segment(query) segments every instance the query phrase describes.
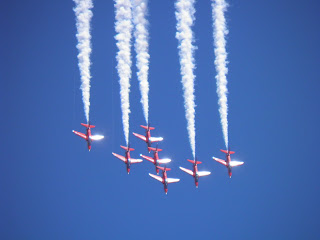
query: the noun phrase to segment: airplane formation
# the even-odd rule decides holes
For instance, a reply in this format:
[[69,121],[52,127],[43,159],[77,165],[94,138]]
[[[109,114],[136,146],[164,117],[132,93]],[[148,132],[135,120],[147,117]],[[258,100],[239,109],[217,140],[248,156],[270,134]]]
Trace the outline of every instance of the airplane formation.
[[[178,182],[181,180],[177,178],[168,178],[167,171],[172,170],[169,168],[167,168],[166,164],[170,163],[171,159],[166,158],[161,160],[158,153],[164,150],[158,148],[158,143],[156,148],[152,147],[152,143],[164,141],[162,137],[151,137],[150,131],[156,129],[153,127],[140,125],[146,130],[145,136],[135,133],[132,134],[146,143],[149,154],[153,150],[153,158],[151,157],[140,154],[142,158],[154,164],[157,175],[149,173],[149,176],[159,181],[163,184],[165,195],[168,191],[168,184]],[[199,180],[200,177],[207,176],[212,173],[208,171],[198,171],[198,164],[202,163],[196,159],[192,160],[187,159],[192,165],[192,170],[183,167],[179,167],[182,171],[192,176],[194,180],[196,188],[198,188]],[[124,156],[112,152],[113,155],[125,163],[127,172],[129,175],[131,167],[131,164],[140,163],[144,160],[140,159],[135,159],[130,157],[130,152],[135,150],[129,146],[125,147],[120,145],[121,148],[125,150]],[[244,162],[237,161],[231,160],[231,154],[234,154],[236,152],[228,150],[219,150],[226,154],[226,161],[218,158],[214,157],[212,159],[222,164],[227,167],[230,179],[232,175],[232,168],[244,164]],[[88,150],[91,151],[91,144],[93,140],[100,140],[105,137],[101,135],[91,135],[91,128],[96,127],[89,122],[88,124],[81,123],[82,126],[86,127],[86,134],[72,130],[74,131],[72,132],[81,137],[87,141]],[[162,170],[162,174],[163,175],[159,176],[159,170]],[[164,163],[164,167],[159,166]]]

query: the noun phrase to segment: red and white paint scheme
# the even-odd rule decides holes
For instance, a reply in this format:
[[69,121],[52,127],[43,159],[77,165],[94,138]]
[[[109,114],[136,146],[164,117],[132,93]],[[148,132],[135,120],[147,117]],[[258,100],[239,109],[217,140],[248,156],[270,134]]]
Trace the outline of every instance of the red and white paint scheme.
[[87,141],[88,149],[90,152],[91,148],[91,142],[94,140],[100,140],[104,138],[104,136],[100,135],[92,135],[91,132],[91,128],[95,128],[95,126],[94,125],[90,125],[90,121],[89,124],[87,124],[81,123],[82,126],[86,127],[86,134],[72,130],[72,132],[81,137]]
[[[148,126],[139,125],[146,130],[146,134],[145,136],[135,133],[132,134],[137,137],[147,143],[147,147],[149,148],[153,142],[156,142],[163,141],[163,138],[161,137],[151,137],[150,130],[154,130],[155,129],[154,127],[150,127],[149,123]],[[150,154],[150,150],[148,148],[148,150]]]
[[157,166],[157,168],[161,169],[163,171],[162,173],[162,177],[155,175],[149,173],[150,176],[155,179],[161,182],[164,186],[164,190],[167,195],[168,189],[168,184],[171,183],[179,182],[180,180],[181,179],[172,178],[168,178],[167,175],[167,171],[172,170],[169,168]]
[[214,160],[226,166],[228,170],[228,174],[231,179],[232,173],[232,167],[239,166],[244,164],[244,162],[238,161],[231,161],[231,157],[230,155],[235,153],[234,151],[226,150],[220,150],[221,152],[226,153],[226,161],[218,158],[213,157]]
[[134,159],[130,157],[130,151],[134,151],[134,149],[129,146],[127,147],[121,146],[119,146],[125,150],[125,156],[120,155],[115,153],[112,153],[113,155],[125,163],[127,168],[127,172],[129,175],[130,171],[131,164],[138,163],[142,162],[144,160],[138,159]]
[[211,172],[207,171],[198,171],[198,167],[197,164],[201,164],[202,162],[195,160],[191,160],[187,159],[187,161],[191,162],[193,165],[193,170],[191,170],[181,167],[179,167],[181,170],[189,174],[194,177],[195,183],[196,188],[198,188],[198,185],[199,177],[207,176],[211,174]]
[[159,169],[156,167],[159,166],[161,164],[165,164],[171,162],[171,159],[159,159],[158,152],[162,151],[162,149],[158,149],[158,148],[159,147],[155,148],[150,147],[148,148],[149,152],[152,151],[154,151],[154,156],[153,158],[151,157],[140,154],[140,156],[146,160],[147,160],[153,163],[155,166],[157,174],[159,174]]

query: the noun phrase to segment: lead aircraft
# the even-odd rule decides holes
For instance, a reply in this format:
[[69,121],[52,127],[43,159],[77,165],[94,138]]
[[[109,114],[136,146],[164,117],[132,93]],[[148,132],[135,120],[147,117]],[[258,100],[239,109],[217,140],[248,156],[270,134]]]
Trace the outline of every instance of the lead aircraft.
[[125,156],[120,155],[112,152],[113,155],[123,161],[126,164],[127,170],[128,175],[130,172],[130,170],[131,164],[138,163],[142,162],[144,160],[138,159],[134,159],[130,157],[130,151],[134,151],[134,149],[129,147],[131,146],[130,145],[127,147],[121,146],[119,146],[125,150]]
[[201,164],[202,162],[195,160],[191,160],[187,159],[187,161],[191,162],[193,165],[193,170],[191,170],[181,167],[179,167],[181,170],[189,174],[194,177],[195,183],[196,188],[198,188],[198,185],[199,177],[206,176],[211,174],[211,172],[207,171],[198,171],[198,169],[197,164]]
[[90,121],[88,124],[81,123],[82,126],[86,127],[86,134],[72,130],[72,132],[81,137],[87,141],[88,148],[89,152],[91,149],[91,142],[94,140],[100,140],[104,138],[104,136],[100,135],[92,135],[91,132],[91,128],[95,128],[95,126],[94,125],[90,125]]
[[148,147],[150,148],[148,148],[149,152],[152,151],[154,151],[154,156],[152,159],[151,157],[140,154],[140,156],[146,160],[147,160],[153,163],[155,166],[157,174],[159,174],[159,169],[156,167],[159,166],[161,164],[165,164],[171,162],[171,159],[159,159],[158,152],[162,151],[162,149],[158,149],[158,145],[157,148]]
[[221,152],[226,153],[226,161],[218,158],[213,157],[214,160],[226,166],[228,170],[228,174],[231,179],[232,173],[232,167],[239,166],[243,164],[244,164],[244,162],[238,161],[231,161],[231,157],[230,155],[235,153],[234,151],[230,151],[230,149],[228,150],[220,150]]
[[146,130],[146,135],[144,136],[133,132],[133,135],[137,137],[147,143],[148,151],[150,153],[149,147],[151,147],[151,143],[156,142],[163,141],[163,138],[161,137],[151,137],[151,135],[150,130],[154,130],[155,129],[154,127],[150,127],[150,124],[148,124],[148,126],[139,125]]
[[171,178],[167,178],[167,171],[171,170],[170,168],[166,168],[166,167],[167,166],[163,167],[158,166],[156,167],[162,170],[162,177],[155,175],[149,173],[150,176],[155,179],[161,182],[164,186],[164,190],[167,195],[168,188],[168,184],[170,183],[179,182],[180,180],[181,179]]

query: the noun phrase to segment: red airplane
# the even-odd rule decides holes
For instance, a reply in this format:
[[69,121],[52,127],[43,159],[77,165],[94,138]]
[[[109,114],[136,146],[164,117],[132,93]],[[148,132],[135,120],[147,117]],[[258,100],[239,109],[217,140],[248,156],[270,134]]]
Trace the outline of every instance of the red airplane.
[[131,164],[135,163],[139,163],[143,161],[144,160],[138,159],[134,159],[130,157],[130,151],[134,151],[134,149],[129,147],[131,146],[130,145],[127,147],[121,146],[119,147],[123,148],[125,151],[126,149],[125,156],[120,155],[115,153],[112,153],[113,155],[121,160],[126,164],[127,168],[127,172],[129,175],[130,171]]
[[155,175],[149,173],[150,176],[155,179],[161,182],[164,186],[164,190],[167,195],[168,188],[168,184],[170,183],[179,182],[180,180],[181,179],[171,178],[167,178],[167,173],[166,171],[172,170],[169,168],[157,166],[157,168],[161,169],[163,172],[162,177]]
[[[162,141],[164,139],[161,137],[151,137],[150,130],[154,130],[155,129],[154,127],[150,127],[150,124],[148,124],[148,126],[139,125],[143,128],[146,129],[146,134],[145,136],[135,133],[133,133],[133,135],[139,138],[145,142],[147,143],[147,148],[151,147],[151,143],[156,142]],[[150,152],[150,151],[148,148],[149,154]]]
[[104,136],[100,135],[91,135],[91,128],[92,128],[96,127],[94,125],[90,125],[90,121],[89,124],[87,124],[81,123],[82,126],[86,127],[86,134],[72,130],[72,132],[79,136],[83,138],[87,141],[88,149],[90,152],[91,148],[91,142],[94,140],[100,140],[104,138]]
[[226,166],[228,170],[229,177],[231,178],[232,174],[232,167],[239,166],[243,164],[244,164],[244,162],[238,161],[231,161],[231,157],[230,155],[235,153],[234,151],[226,150],[220,150],[221,152],[226,153],[226,161],[218,158],[213,157],[214,160]]
[[211,172],[207,171],[198,171],[198,169],[197,164],[201,164],[202,162],[195,160],[191,160],[187,159],[187,161],[191,162],[193,165],[193,171],[182,167],[179,167],[181,170],[189,174],[194,177],[195,181],[195,185],[197,189],[198,187],[198,185],[199,177],[206,176],[211,174]]
[[150,153],[151,150],[154,151],[154,156],[152,159],[151,157],[140,154],[141,157],[151,162],[155,165],[157,174],[159,174],[159,169],[156,167],[159,166],[161,164],[163,164],[171,162],[171,159],[159,159],[158,152],[162,151],[162,149],[158,149],[158,147],[156,148],[149,147],[148,149]]

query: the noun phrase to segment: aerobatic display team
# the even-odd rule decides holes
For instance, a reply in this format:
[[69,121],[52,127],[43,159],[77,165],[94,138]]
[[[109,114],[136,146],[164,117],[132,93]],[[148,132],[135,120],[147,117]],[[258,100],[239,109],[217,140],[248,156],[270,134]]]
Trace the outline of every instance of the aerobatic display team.
[[[142,158],[154,164],[156,174],[148,174],[163,184],[166,195],[169,183],[180,182],[179,178],[169,178],[166,173],[171,170],[167,165],[173,160],[166,158],[159,158],[159,152],[163,151],[157,146],[165,139],[161,137],[153,137],[150,132],[156,128],[150,126],[149,119],[149,83],[148,78],[150,57],[149,52],[149,23],[147,18],[148,10],[148,0],[114,0],[115,12],[115,37],[117,49],[116,59],[117,63],[116,68],[120,86],[120,106],[122,114],[122,123],[126,146],[119,146],[125,150],[124,156],[116,153],[111,153],[125,163],[128,175],[132,164],[140,163],[144,160],[131,158],[130,153],[134,149],[130,147],[129,138],[130,102],[130,79],[132,74],[131,47],[133,41],[136,58],[137,77],[141,96],[141,101],[145,124],[140,126],[145,130],[145,134],[132,133],[134,136],[146,143],[148,153],[153,152],[153,157],[140,154]],[[178,167],[184,172],[192,176],[196,187],[198,188],[199,178],[210,175],[210,171],[198,171],[198,164],[203,163],[196,158],[195,97],[195,76],[194,71],[195,67],[194,52],[196,48],[194,44],[194,35],[192,28],[194,24],[195,0],[176,0],[175,4],[176,28],[176,35],[178,52],[180,63],[180,69],[188,136],[192,154],[192,160],[187,159],[192,165],[191,170],[183,167]],[[211,0],[213,25],[212,29],[214,42],[212,52],[215,56],[216,81],[221,128],[226,150],[221,150],[225,155],[225,160],[214,157],[212,159],[226,166],[230,179],[232,175],[232,168],[243,164],[244,162],[231,160],[231,154],[236,153],[229,148],[228,127],[227,75],[228,71],[227,64],[226,37],[228,32],[225,15],[228,5],[225,0]],[[91,124],[89,116],[90,110],[90,82],[91,76],[90,71],[91,37],[90,26],[93,4],[92,0],[74,0],[75,4],[74,12],[76,16],[78,60],[78,64],[80,72],[81,86],[86,122],[80,124],[86,128],[86,134],[72,130],[77,135],[86,140],[89,152],[92,146],[92,142],[103,139],[103,135],[92,135],[91,130],[96,127]],[[162,173],[158,174],[160,169]]]

